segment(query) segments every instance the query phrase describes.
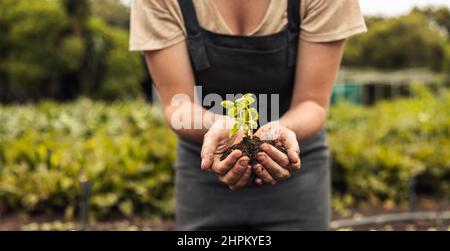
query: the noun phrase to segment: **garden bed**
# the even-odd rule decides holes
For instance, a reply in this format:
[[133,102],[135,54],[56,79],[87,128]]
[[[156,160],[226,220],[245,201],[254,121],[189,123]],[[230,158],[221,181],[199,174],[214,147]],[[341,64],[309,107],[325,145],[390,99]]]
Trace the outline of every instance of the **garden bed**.
[[[439,212],[446,212],[448,215],[450,211],[450,203],[440,203],[431,199],[421,199],[419,205],[413,212],[406,206],[393,207],[379,206],[367,206],[338,213],[335,210],[332,215],[331,230],[344,231],[367,231],[372,230],[383,231],[404,230],[408,231],[421,230],[425,230],[432,231],[437,230],[450,231],[450,218],[439,220],[434,218],[415,220],[402,220],[394,216],[404,216],[408,213],[419,214],[432,215]],[[112,216],[100,221],[92,222],[84,229],[79,222],[69,221],[65,220],[62,215],[49,217],[42,215],[37,215],[29,216],[18,214],[11,214],[0,218],[0,231],[19,230],[24,230],[31,231],[38,230],[85,230],[96,231],[96,230],[109,231],[123,230],[126,231],[140,231],[171,230],[175,230],[175,222],[171,219],[165,219],[138,217],[132,217]],[[378,223],[363,224],[345,227],[343,223],[355,223],[367,219],[383,219],[383,217],[389,221]],[[387,218],[384,216],[392,216]]]

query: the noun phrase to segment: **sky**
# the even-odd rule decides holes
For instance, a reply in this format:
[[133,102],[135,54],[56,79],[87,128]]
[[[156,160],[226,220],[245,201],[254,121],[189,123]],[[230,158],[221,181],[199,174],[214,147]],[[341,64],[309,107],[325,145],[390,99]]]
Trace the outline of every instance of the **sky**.
[[[424,7],[427,6],[446,6],[450,8],[450,0],[359,0],[362,11],[364,15],[373,15],[392,16],[401,15],[407,13],[416,6]],[[131,0],[120,0],[128,5]]]

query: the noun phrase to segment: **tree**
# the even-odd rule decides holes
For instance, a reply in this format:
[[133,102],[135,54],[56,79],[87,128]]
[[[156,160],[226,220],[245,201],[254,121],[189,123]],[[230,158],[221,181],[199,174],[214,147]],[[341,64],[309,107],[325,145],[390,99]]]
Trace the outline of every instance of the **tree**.
[[129,26],[130,10],[126,5],[122,4],[120,0],[91,0],[92,10],[92,14],[97,17],[101,18],[103,20],[108,24],[112,26],[128,29]]
[[90,54],[93,50],[92,34],[88,28],[88,21],[90,17],[90,0],[61,0],[61,3],[70,19],[70,21],[72,28],[72,34],[82,40],[85,46],[83,53],[81,66],[77,72],[72,72],[65,75],[63,80],[64,82],[63,95],[65,99],[71,99],[75,97],[77,92],[87,96],[90,87],[94,84],[91,76],[98,67],[97,65],[93,65]]
[[422,9],[418,8],[414,8],[413,12],[420,13],[425,15],[431,20],[441,27],[441,28],[445,30],[447,34],[446,34],[449,39],[450,25],[450,9],[445,7],[433,8],[429,8]]
[[60,90],[58,85],[61,75],[75,70],[80,66],[83,47],[83,43],[75,37],[66,35],[70,29],[69,20],[57,1],[49,1],[18,0],[14,1],[0,1],[0,10],[6,10],[2,15],[2,32],[1,47],[4,52],[0,60],[0,75],[6,76],[1,84],[7,96],[2,97],[3,99],[24,101],[29,99],[36,100],[42,97],[49,97],[57,95]]
[[87,7],[82,5],[76,5],[74,1],[59,0],[55,1],[13,0],[0,0],[0,102],[17,102],[36,101],[43,98],[51,98],[61,100],[73,99],[81,95],[96,98],[111,99],[136,97],[140,92],[140,83],[143,78],[144,67],[138,54],[132,54],[128,52],[128,34],[125,30],[108,26],[101,19],[90,16]]
[[412,11],[409,15],[386,19],[373,19],[368,24],[369,32],[353,38],[348,41],[348,47],[345,53],[344,60],[344,65],[357,66],[367,66],[381,68],[400,68],[423,67],[428,67],[434,70],[441,70],[445,56],[445,49],[446,37],[438,27],[431,25],[430,20],[427,16],[422,13]]

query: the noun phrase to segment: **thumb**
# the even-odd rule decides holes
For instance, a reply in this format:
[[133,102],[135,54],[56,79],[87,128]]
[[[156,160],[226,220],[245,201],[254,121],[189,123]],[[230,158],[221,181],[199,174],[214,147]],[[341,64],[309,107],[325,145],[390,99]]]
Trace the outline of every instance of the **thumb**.
[[291,131],[285,131],[282,135],[282,144],[287,148],[288,152],[287,154],[289,159],[291,163],[295,163],[298,161],[299,157],[300,149],[298,141],[295,133]]
[[214,133],[206,133],[204,137],[201,153],[201,160],[202,158],[201,165],[201,169],[205,171],[211,168],[214,158],[214,154],[216,150],[216,144],[217,140],[218,140]]
[[299,154],[296,152],[292,150],[288,149],[287,153],[289,161],[291,162],[289,163],[296,164],[299,160]]

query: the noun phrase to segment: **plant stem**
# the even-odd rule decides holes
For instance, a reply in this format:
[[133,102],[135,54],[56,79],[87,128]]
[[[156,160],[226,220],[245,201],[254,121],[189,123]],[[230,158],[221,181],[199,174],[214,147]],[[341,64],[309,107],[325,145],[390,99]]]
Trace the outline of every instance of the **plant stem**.
[[250,119],[250,130],[249,137],[252,138],[253,134],[253,127],[251,122],[253,121],[252,114],[251,115],[249,107],[246,107],[246,109],[249,115]]

